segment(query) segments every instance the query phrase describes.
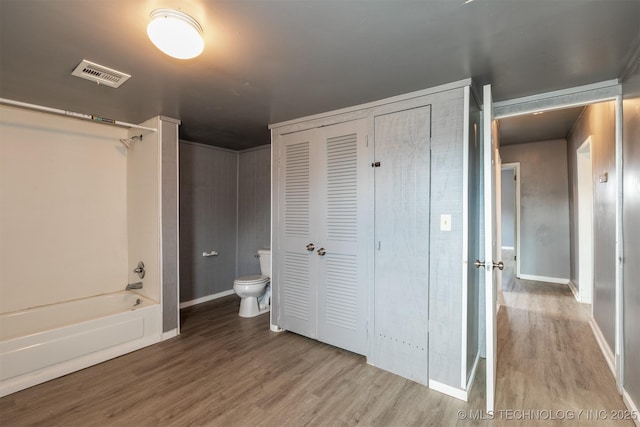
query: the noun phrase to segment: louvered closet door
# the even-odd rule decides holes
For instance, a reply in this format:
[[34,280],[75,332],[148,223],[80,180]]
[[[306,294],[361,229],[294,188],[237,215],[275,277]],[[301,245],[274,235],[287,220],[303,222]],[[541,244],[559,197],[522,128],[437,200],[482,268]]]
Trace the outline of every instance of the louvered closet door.
[[314,242],[314,230],[312,206],[314,195],[312,183],[315,168],[311,150],[317,145],[312,142],[316,137],[316,129],[282,136],[279,155],[280,180],[279,187],[278,237],[274,255],[275,279],[278,302],[277,323],[281,328],[313,338],[316,338],[317,293],[313,282],[317,276],[316,250],[307,251],[307,245]]
[[366,182],[370,167],[366,150],[366,120],[359,120],[318,129],[322,137],[321,153],[315,161],[323,172],[322,187],[315,199],[316,205],[322,214],[319,220],[319,249],[315,252],[319,262],[318,309],[318,340],[361,354],[367,353],[366,308],[366,242],[365,215],[367,191]]

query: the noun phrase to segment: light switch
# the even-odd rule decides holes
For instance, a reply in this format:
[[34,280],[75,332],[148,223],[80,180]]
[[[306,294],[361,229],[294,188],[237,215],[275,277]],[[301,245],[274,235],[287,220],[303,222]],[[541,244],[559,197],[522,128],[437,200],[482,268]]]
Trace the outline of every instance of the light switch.
[[449,214],[441,214],[440,219],[440,230],[443,231],[451,231],[451,215]]

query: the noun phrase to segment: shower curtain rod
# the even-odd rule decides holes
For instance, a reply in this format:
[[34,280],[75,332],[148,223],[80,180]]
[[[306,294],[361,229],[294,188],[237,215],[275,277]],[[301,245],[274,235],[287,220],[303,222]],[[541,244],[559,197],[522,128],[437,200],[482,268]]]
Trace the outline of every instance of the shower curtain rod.
[[74,118],[86,120],[113,125],[124,127],[140,129],[157,132],[157,128],[151,128],[107,118],[91,115],[53,108],[12,100],[4,98],[0,98],[0,103],[24,108],[66,116]]

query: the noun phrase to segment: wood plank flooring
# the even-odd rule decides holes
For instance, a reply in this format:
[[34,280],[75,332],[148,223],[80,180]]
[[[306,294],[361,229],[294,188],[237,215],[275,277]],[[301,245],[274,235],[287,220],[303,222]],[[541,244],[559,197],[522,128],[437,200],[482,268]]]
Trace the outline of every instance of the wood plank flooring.
[[[519,413],[497,413],[494,421],[459,419],[458,412],[481,411],[484,406],[484,371],[480,369],[468,404],[368,365],[363,357],[287,332],[278,334],[268,331],[268,314],[247,320],[237,317],[239,301],[235,295],[182,310],[182,335],[161,343],[0,399],[0,426],[314,426],[361,425],[370,426],[563,425],[634,426],[631,422],[587,422],[585,414],[580,422],[507,420]],[[503,306],[499,314],[499,348],[497,409],[532,410],[624,409],[613,379],[588,326],[585,311],[564,286],[505,279]]]

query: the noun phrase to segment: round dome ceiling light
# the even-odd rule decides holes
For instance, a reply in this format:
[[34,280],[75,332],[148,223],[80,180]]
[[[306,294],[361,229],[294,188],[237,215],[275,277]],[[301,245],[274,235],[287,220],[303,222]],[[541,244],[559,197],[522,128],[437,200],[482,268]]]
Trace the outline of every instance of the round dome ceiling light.
[[171,9],[157,9],[151,12],[151,21],[147,27],[147,33],[150,39],[156,47],[169,56],[179,59],[190,59],[196,57],[201,54],[204,48],[204,42],[202,36],[202,28],[198,22],[190,16],[182,12]]

